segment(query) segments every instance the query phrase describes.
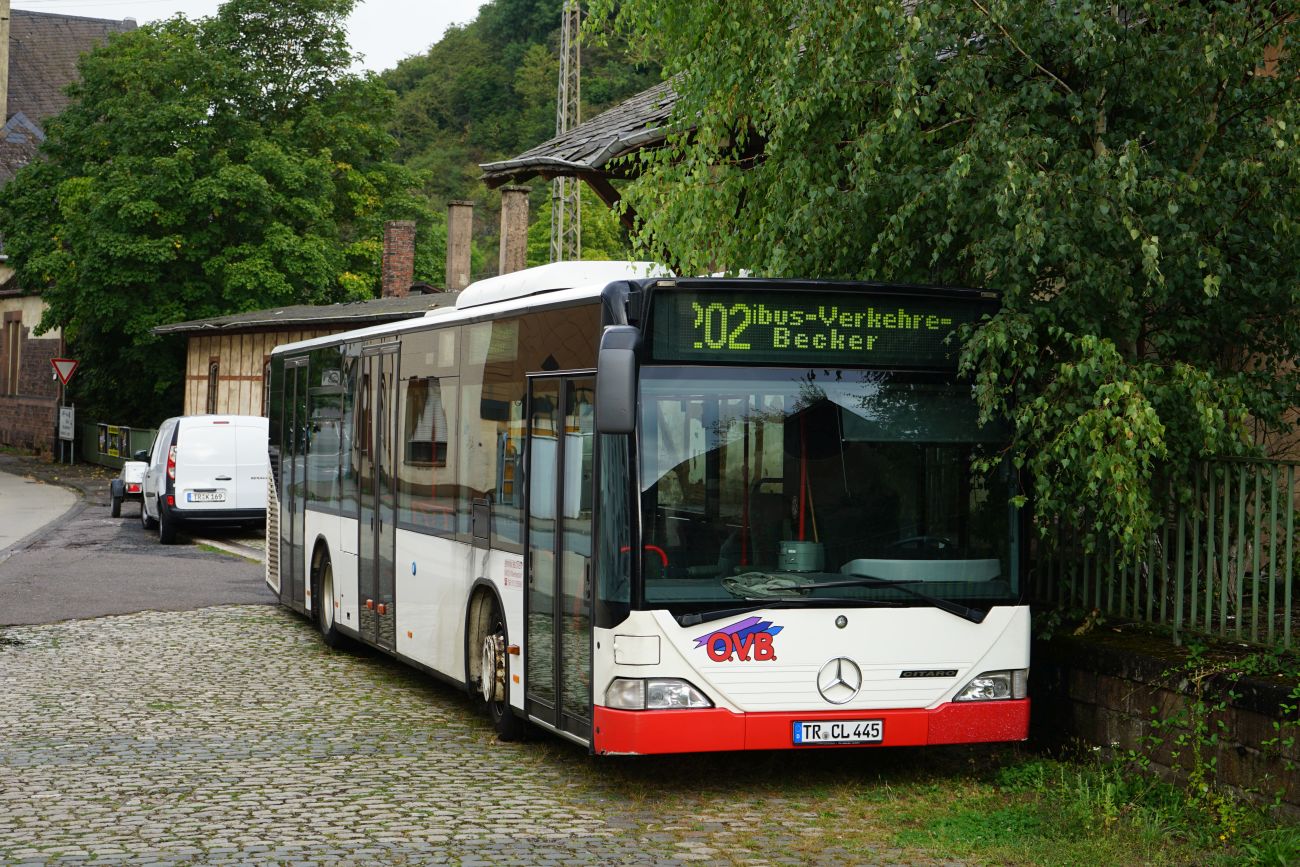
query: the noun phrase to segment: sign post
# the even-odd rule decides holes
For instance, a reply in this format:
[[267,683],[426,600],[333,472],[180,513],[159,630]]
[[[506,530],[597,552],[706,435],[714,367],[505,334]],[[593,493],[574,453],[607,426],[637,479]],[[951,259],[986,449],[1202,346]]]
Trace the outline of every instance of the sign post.
[[73,442],[75,437],[75,408],[65,406],[65,391],[67,384],[75,372],[78,366],[78,361],[74,359],[60,358],[55,358],[51,360],[55,376],[60,380],[59,414],[59,436],[61,457],[66,441],[67,447],[68,463],[73,463],[75,454]]
[[65,406],[59,408],[59,439],[63,441],[71,443],[75,437],[75,407],[71,406]]

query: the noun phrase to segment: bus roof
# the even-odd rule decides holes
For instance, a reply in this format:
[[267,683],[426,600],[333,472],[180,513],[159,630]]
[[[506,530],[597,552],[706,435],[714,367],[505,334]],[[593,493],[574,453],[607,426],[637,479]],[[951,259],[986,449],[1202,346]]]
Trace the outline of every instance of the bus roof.
[[664,266],[649,262],[602,261],[577,261],[573,262],[559,262],[513,272],[474,282],[464,289],[456,299],[456,309],[463,309],[563,289],[584,287],[598,284],[602,287],[610,282],[672,275]]
[[647,262],[580,261],[556,263],[523,270],[475,282],[460,292],[455,307],[442,307],[429,310],[424,316],[331,334],[278,346],[272,352],[277,355],[289,352],[307,351],[348,341],[362,340],[419,329],[437,323],[475,320],[493,315],[527,311],[531,307],[597,298],[606,285],[617,280],[633,280],[671,274],[663,266]]

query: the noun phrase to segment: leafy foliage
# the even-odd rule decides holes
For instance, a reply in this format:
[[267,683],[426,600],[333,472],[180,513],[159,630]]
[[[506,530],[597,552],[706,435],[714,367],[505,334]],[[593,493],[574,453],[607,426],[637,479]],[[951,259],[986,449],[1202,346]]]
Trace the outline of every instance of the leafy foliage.
[[642,156],[643,176],[626,193],[642,222],[636,239],[646,250],[671,249],[687,273],[720,264],[768,275],[866,279],[988,287],[1003,292],[1003,311],[965,338],[963,364],[985,415],[1008,413],[1016,423],[1015,454],[1040,513],[1077,521],[1087,506],[1090,536],[1109,531],[1133,551],[1158,519],[1155,505],[1163,474],[1203,456],[1251,450],[1253,433],[1279,429],[1297,393],[1300,184],[1300,81],[1291,67],[1300,21],[1283,5],[1226,0],[1202,3],[976,0],[971,3],[813,0],[790,4],[696,0],[594,0],[592,17],[661,59],[677,81],[676,134],[665,148]]
[[[383,219],[414,217],[424,210],[408,191],[418,183],[413,173],[389,159],[395,146],[387,127],[395,103],[392,94],[375,78],[352,75],[343,24],[353,0],[229,0],[214,17],[193,22],[178,18],[123,34],[84,58],[70,107],[50,124],[44,159],[27,166],[0,194],[0,227],[23,286],[40,290],[48,308],[41,327],[60,327],[82,364],[76,395],[92,416],[157,420],[179,404],[184,348],[150,334],[158,324],[281,305],[373,297],[378,278]],[[427,212],[421,221],[427,236],[440,228]]]

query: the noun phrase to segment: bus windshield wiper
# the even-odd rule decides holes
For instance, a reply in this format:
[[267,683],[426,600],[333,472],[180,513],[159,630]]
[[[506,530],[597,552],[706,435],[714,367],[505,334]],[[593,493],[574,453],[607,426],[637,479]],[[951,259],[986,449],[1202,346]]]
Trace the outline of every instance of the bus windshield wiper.
[[869,586],[894,588],[925,602],[939,609],[977,624],[982,623],[988,613],[953,601],[929,595],[910,586],[921,582],[914,580],[903,580],[886,579],[861,573],[847,573],[850,578],[825,582],[803,581],[788,574],[775,574],[760,572],[749,572],[723,580],[724,589],[736,596],[748,600],[771,600],[767,607],[777,607],[772,603],[797,599],[805,603],[809,601],[808,592],[822,589]]
[[860,573],[847,573],[852,577],[847,580],[840,580],[822,583],[812,583],[801,585],[801,589],[814,589],[859,586],[876,586],[893,588],[926,602],[939,609],[977,624],[982,623],[989,612],[975,609],[954,601],[929,595],[910,586],[921,581],[903,581],[887,579]]

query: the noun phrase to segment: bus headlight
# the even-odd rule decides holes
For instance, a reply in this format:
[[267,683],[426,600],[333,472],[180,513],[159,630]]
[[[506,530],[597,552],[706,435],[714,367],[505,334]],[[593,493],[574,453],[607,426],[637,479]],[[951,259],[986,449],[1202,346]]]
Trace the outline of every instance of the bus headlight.
[[653,678],[649,679],[615,678],[606,690],[605,703],[608,707],[626,710],[642,710],[704,708],[713,707],[712,702],[688,681],[674,678]]
[[953,701],[984,701],[1014,699],[1024,699],[1027,694],[1027,669],[1016,669],[984,672],[967,683],[954,697]]

